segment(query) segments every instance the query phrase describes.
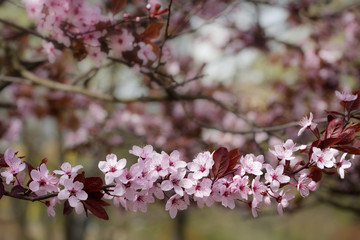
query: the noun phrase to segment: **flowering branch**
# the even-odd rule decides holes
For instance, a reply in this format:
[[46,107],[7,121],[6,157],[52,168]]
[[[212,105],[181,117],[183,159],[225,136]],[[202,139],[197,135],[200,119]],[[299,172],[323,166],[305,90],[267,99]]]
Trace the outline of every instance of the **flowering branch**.
[[[325,129],[321,134],[311,116],[302,120],[299,134],[306,130],[311,130],[317,138],[314,142],[307,146],[296,146],[291,138],[282,144],[274,146],[269,152],[278,159],[277,165],[271,165],[265,162],[263,155],[247,154],[243,156],[238,149],[228,150],[222,146],[212,153],[207,151],[199,153],[196,158],[187,163],[181,159],[179,152],[175,150],[169,156],[166,152],[159,153],[153,150],[152,146],[148,145],[143,148],[135,146],[128,152],[138,157],[138,161],[129,168],[125,168],[127,160],[123,158],[119,160],[115,154],[106,155],[106,161],[100,161],[98,167],[105,175],[105,185],[100,177],[85,177],[85,172],[77,173],[81,165],[73,167],[67,162],[62,165],[60,170],[56,170],[51,173],[47,168],[45,158],[36,169],[27,164],[30,175],[28,186],[24,184],[25,174],[24,175],[25,164],[10,147],[4,154],[0,156],[0,167],[7,169],[0,174],[5,178],[6,184],[14,186],[11,191],[5,191],[3,181],[0,185],[1,195],[31,201],[45,201],[49,215],[55,215],[54,207],[60,200],[64,200],[64,215],[69,214],[74,208],[77,213],[89,211],[98,217],[104,219],[109,219],[104,207],[110,204],[101,199],[113,199],[115,206],[121,206],[127,210],[147,212],[147,203],[155,202],[155,198],[167,200],[165,209],[169,211],[171,218],[175,217],[178,211],[187,209],[191,201],[197,203],[198,207],[212,206],[216,201],[231,209],[235,208],[237,202],[245,203],[251,208],[254,218],[262,205],[270,205],[274,201],[277,205],[278,214],[283,214],[283,209],[289,206],[289,201],[296,196],[288,191],[295,189],[304,197],[308,196],[310,191],[315,191],[322,174],[326,174],[333,169],[337,171],[340,177],[344,178],[345,170],[351,166],[351,162],[346,159],[347,154],[360,155],[360,150],[354,146],[359,143],[355,137],[355,133],[360,131],[360,123],[348,122],[359,115],[357,110],[360,106],[359,91],[354,94],[336,93],[349,118],[338,118],[345,114],[333,112],[328,116],[328,122]],[[308,150],[308,161],[296,159],[294,153],[303,151]],[[344,152],[341,157],[337,157],[340,151]]]

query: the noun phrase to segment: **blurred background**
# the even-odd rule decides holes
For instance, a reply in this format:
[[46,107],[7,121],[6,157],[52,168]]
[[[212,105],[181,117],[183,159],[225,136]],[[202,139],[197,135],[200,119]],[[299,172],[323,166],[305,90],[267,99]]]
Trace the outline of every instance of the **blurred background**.
[[[201,74],[200,78],[176,88],[176,92],[207,95],[234,108],[238,114],[222,109],[211,101],[134,103],[130,104],[107,103],[71,93],[65,93],[23,83],[0,82],[0,152],[11,146],[35,166],[45,157],[49,158],[48,169],[58,169],[62,162],[67,161],[74,165],[82,164],[88,175],[102,176],[96,165],[110,152],[128,159],[128,165],[137,160],[127,152],[135,145],[151,144],[158,150],[171,151],[177,149],[181,152],[183,159],[189,161],[200,151],[213,150],[220,146],[239,149],[244,153],[264,154],[269,159],[275,158],[266,152],[268,148],[289,138],[306,145],[313,137],[307,134],[298,139],[296,122],[311,111],[317,119],[326,116],[325,110],[341,110],[333,91],[353,91],[359,88],[360,60],[360,3],[355,0],[252,1],[196,0],[197,1],[173,1],[169,31],[174,37],[167,40],[162,53],[166,64],[160,69],[181,84]],[[305,199],[298,195],[284,216],[278,216],[275,207],[265,208],[255,220],[247,206],[240,206],[234,210],[225,209],[220,205],[202,209],[193,206],[172,220],[164,208],[164,201],[149,205],[147,213],[135,213],[111,206],[106,208],[111,220],[105,222],[92,216],[78,215],[62,216],[62,207],[58,205],[56,217],[48,217],[44,204],[38,202],[32,203],[5,197],[0,200],[0,239],[86,239],[157,239],[207,239],[318,239],[360,239],[359,165],[355,163],[342,182],[338,176],[325,176],[318,190]],[[15,0],[0,1],[0,74],[4,76],[12,74],[7,51],[11,49],[28,64],[39,64],[32,70],[37,74],[66,84],[77,76],[94,68],[94,63],[89,57],[79,62],[66,50],[54,64],[44,63],[46,56],[41,49],[41,39],[7,23],[10,22],[22,27],[35,30],[34,23],[27,17],[23,2]],[[164,89],[154,84],[149,77],[140,73],[139,66],[104,61],[91,77],[80,79],[74,84],[125,98],[133,98],[148,95],[155,96],[164,93]],[[135,16],[145,14],[145,1],[129,1],[123,10]],[[289,123],[296,123],[277,132],[260,132],[240,133],[256,126],[272,126]],[[109,9],[110,1],[91,1],[105,12]],[[152,4],[158,3],[167,8],[169,1],[148,1]],[[140,23],[136,31],[144,31]],[[113,56],[126,60],[126,56]]]

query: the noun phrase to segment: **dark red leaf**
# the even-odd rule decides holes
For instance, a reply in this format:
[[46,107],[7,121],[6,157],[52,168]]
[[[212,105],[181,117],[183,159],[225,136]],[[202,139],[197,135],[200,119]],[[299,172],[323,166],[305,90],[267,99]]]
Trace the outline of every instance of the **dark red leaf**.
[[72,42],[72,47],[71,45],[73,52],[72,50],[74,58],[78,60],[79,61],[83,60],[88,54],[88,53],[82,39],[73,39]]
[[337,150],[351,154],[360,155],[360,149],[352,146],[339,145],[337,146],[332,147],[336,149],[337,149]]
[[321,180],[322,176],[322,171],[318,168],[317,167],[313,167],[311,170],[311,172],[308,177],[312,179],[313,181],[318,182]]
[[150,40],[155,39],[159,37],[161,30],[164,25],[163,23],[153,22],[151,22],[145,30],[140,36],[143,40],[152,41]]
[[239,149],[234,149],[230,151],[229,152],[229,159],[230,157],[229,165],[227,171],[228,172],[232,170],[239,162],[240,156],[241,158],[241,152],[240,154]]
[[84,201],[83,201],[85,208],[91,212],[92,213],[99,218],[106,220],[110,219],[109,218],[108,215],[106,211],[102,206],[103,205],[103,201],[99,200],[88,199]]
[[2,198],[5,192],[4,184],[1,182],[0,185],[0,200]]
[[48,158],[43,158],[40,164],[40,165],[44,163],[45,165],[48,161]]
[[354,132],[359,132],[360,130],[360,122],[357,123],[352,125],[352,128],[356,131]]
[[229,165],[230,160],[228,151],[226,148],[222,147],[218,148],[213,154],[214,166],[213,164],[212,171],[215,178],[216,178],[220,177],[224,175]]
[[67,200],[64,202],[63,215],[67,216],[68,215],[73,211],[73,207],[71,207],[68,200]]
[[355,129],[353,128],[347,128],[347,129],[343,131],[339,137],[342,140],[337,143],[338,144],[344,145],[349,144],[353,142],[355,138]]
[[85,181],[85,173],[83,170],[81,173],[77,175],[74,179],[74,182],[78,181],[84,183]]
[[324,149],[329,147],[338,143],[342,140],[339,136],[338,138],[330,138],[323,140],[321,144],[321,148]]
[[99,199],[99,200],[105,195],[101,192],[100,191],[96,192],[88,192],[88,198],[95,199]]
[[11,194],[13,195],[17,195],[21,193],[22,194],[24,194],[27,190],[27,189],[19,185],[14,186],[11,190]]
[[6,163],[4,158],[4,154],[0,154],[0,168],[7,167],[8,167],[7,163]]
[[343,127],[343,120],[339,118],[336,118],[332,120],[328,123],[328,125],[326,129],[326,139],[331,138],[336,138],[341,134]]
[[84,191],[89,192],[97,192],[101,190],[99,189],[103,186],[103,182],[101,178],[99,177],[86,177],[84,183]]
[[119,13],[125,6],[127,2],[127,0],[112,0],[111,3],[111,12],[115,15]]

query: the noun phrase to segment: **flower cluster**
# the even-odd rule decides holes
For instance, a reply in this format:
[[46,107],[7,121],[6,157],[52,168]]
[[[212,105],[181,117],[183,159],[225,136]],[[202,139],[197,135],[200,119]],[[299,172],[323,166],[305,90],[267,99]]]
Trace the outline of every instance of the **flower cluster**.
[[[61,51],[55,46],[62,46],[73,49],[75,58],[80,60],[88,55],[95,62],[97,66],[100,66],[102,60],[106,58],[109,53],[109,49],[112,49],[114,56],[121,57],[124,52],[134,51],[136,57],[138,62],[145,65],[156,60],[157,56],[151,40],[154,34],[148,38],[149,32],[154,31],[153,24],[148,31],[143,33],[141,40],[135,41],[135,38],[140,39],[138,34],[127,29],[118,27],[118,22],[106,14],[102,13],[102,9],[99,6],[90,4],[88,1],[76,0],[59,0],[43,1],[23,0],[29,17],[37,24],[37,31],[49,37],[48,38],[49,42],[43,41],[42,45],[43,51],[48,57],[49,63],[54,63],[57,57],[61,56]],[[130,18],[129,14],[124,14],[124,21],[138,21],[139,17]],[[149,17],[153,18],[157,18],[157,16],[166,12],[167,10],[157,12]],[[160,30],[163,25],[156,25]]]
[[[317,139],[309,145],[297,146],[291,138],[269,150],[278,161],[270,163],[266,162],[263,155],[246,154],[242,155],[238,149],[228,150],[223,146],[212,152],[207,151],[198,153],[192,161],[184,161],[179,151],[175,150],[169,154],[163,151],[159,153],[150,145],[143,147],[135,146],[128,152],[137,157],[137,162],[126,168],[127,159],[120,159],[113,153],[107,155],[105,160],[98,163],[99,170],[104,174],[105,185],[100,177],[85,177],[85,172],[77,173],[83,166],[79,165],[73,167],[67,162],[63,163],[60,170],[49,171],[46,165],[48,159],[43,159],[38,167],[34,168],[29,164],[24,162],[17,155],[12,148],[7,149],[4,154],[0,154],[0,168],[4,169],[1,173],[7,185],[13,185],[11,191],[6,195],[18,198],[22,198],[33,201],[51,199],[44,202],[48,208],[48,215],[55,215],[54,207],[64,199],[64,214],[69,214],[74,208],[77,213],[90,212],[102,219],[109,219],[104,207],[110,205],[102,199],[113,200],[114,206],[120,206],[127,210],[146,212],[148,203],[152,203],[157,199],[165,201],[165,207],[172,219],[176,217],[178,211],[185,210],[193,203],[200,207],[211,206],[218,202],[225,207],[233,209],[240,203],[244,203],[249,206],[254,217],[262,206],[275,204],[279,214],[283,215],[283,209],[288,207],[291,199],[295,198],[295,192],[304,197],[308,196],[311,191],[315,191],[322,174],[333,174],[332,170],[336,170],[342,179],[346,171],[351,167],[351,162],[346,159],[347,154],[360,155],[360,150],[355,146],[356,140],[355,133],[360,131],[359,123],[349,123],[347,119],[356,118],[360,114],[356,111],[360,102],[355,102],[358,98],[354,98],[345,105],[345,115],[334,111],[328,116],[328,122],[326,128],[320,132],[317,125],[313,125],[312,116],[299,124],[303,127],[300,131],[311,130]],[[24,184],[26,164],[28,167],[30,179],[28,183]],[[302,153],[307,151],[308,161],[297,157]],[[1,197],[5,194],[5,187],[2,180],[0,186]],[[343,152],[340,158],[339,152]]]

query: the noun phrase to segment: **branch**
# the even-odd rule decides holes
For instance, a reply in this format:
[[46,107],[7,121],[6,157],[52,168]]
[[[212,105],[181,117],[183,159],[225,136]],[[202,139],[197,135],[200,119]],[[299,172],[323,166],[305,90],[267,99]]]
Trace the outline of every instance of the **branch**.
[[45,200],[56,196],[59,194],[57,193],[58,192],[45,195],[39,196],[30,196],[15,194],[10,193],[12,192],[5,191],[4,194],[6,196],[18,199],[30,201],[35,202],[33,201],[38,201]]
[[55,41],[51,39],[43,36],[39,33],[38,32],[28,28],[26,28],[16,24],[0,18],[0,23],[2,23],[4,24],[12,27],[23,32],[24,32],[28,33],[45,40],[53,42]]
[[235,6],[241,2],[240,0],[236,0],[227,6],[227,8],[218,14],[205,21],[204,23],[197,27],[186,31],[181,32],[177,34],[175,34],[169,35],[169,39],[175,38],[180,36],[184,34],[189,34],[197,32],[199,29],[211,23],[217,19],[218,18],[227,14],[235,8]]
[[[4,195],[9,197],[23,200],[30,201],[34,202],[37,201],[45,200],[50,198],[55,197],[58,195],[58,192],[51,193],[43,195],[37,196],[22,195],[18,194],[14,194],[8,191],[4,191]],[[102,190],[109,190],[107,189],[117,186],[113,184],[108,184],[110,185],[105,185],[100,188]]]

